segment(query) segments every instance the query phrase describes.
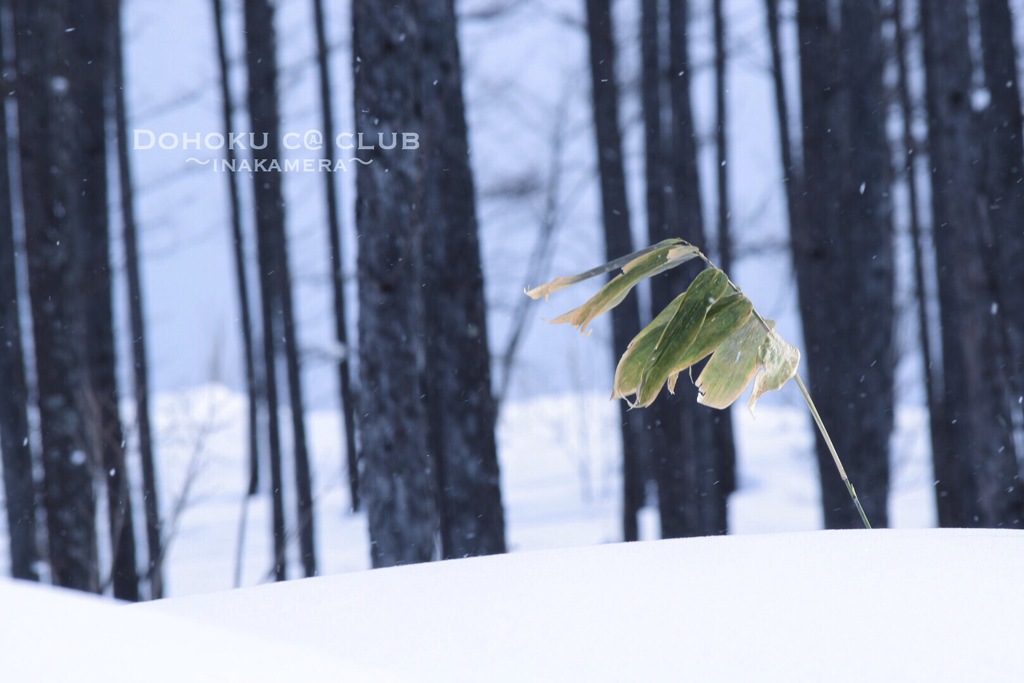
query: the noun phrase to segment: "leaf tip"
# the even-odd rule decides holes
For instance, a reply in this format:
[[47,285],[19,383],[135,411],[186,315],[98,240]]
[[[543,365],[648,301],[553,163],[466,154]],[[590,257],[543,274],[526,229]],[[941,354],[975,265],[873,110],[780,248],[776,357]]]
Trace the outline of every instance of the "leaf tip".
[[524,288],[524,294],[534,300],[538,300],[542,298],[546,301],[550,300],[551,289],[549,285],[539,285],[541,286],[531,287],[528,286]]

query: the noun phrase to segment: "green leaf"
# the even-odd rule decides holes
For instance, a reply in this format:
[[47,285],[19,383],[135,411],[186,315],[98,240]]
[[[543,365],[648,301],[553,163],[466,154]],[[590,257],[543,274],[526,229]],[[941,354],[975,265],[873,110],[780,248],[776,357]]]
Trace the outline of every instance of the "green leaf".
[[628,266],[631,262],[649,253],[677,245],[691,254],[690,258],[696,257],[699,253],[696,247],[685,243],[679,238],[669,239],[619,258],[579,274],[571,276],[559,277],[543,285],[528,289],[525,293],[535,300],[543,297],[547,299],[554,292],[572,285],[614,270]]
[[[710,268],[701,272],[686,291],[678,297],[646,328],[633,340],[617,367],[614,396],[625,397],[636,394],[635,407],[644,407],[653,402],[660,391],[662,385],[713,350],[714,339],[727,331],[730,325],[737,326],[750,311],[742,299],[729,297],[731,286],[726,275],[718,269]],[[709,314],[717,305],[715,322],[702,336],[702,331]]]
[[624,398],[635,393],[643,375],[643,371],[663,334],[668,322],[676,313],[686,294],[685,292],[678,296],[667,306],[631,341],[616,368],[612,398]]
[[697,402],[718,409],[725,409],[737,400],[757,372],[759,365],[759,351],[769,332],[756,316],[751,316],[742,327],[722,343],[705,366],[695,383],[699,391]]
[[652,353],[636,390],[636,405],[642,407],[649,405],[655,400],[663,384],[667,383],[670,377],[676,374],[684,361],[688,351],[700,332],[709,311],[716,301],[726,295],[730,287],[727,276],[721,270],[708,268],[698,275],[687,290],[679,308],[666,326],[658,343]]
[[737,400],[753,378],[754,384],[748,406],[753,414],[758,399],[766,392],[779,389],[796,374],[800,358],[799,351],[779,336],[774,330],[775,322],[768,320],[763,322],[756,316],[751,316],[742,327],[724,341],[708,362],[696,382],[699,391],[698,402],[713,408],[725,409]]
[[676,382],[679,375],[693,365],[714,352],[723,342],[741,328],[752,315],[753,306],[749,299],[740,293],[732,293],[716,301],[708,311],[706,318],[697,335],[688,348],[677,359],[673,374],[669,376],[667,385],[670,392],[674,394]]
[[623,272],[614,278],[585,303],[577,308],[552,320],[551,323],[570,323],[584,333],[591,322],[597,317],[609,311],[622,302],[632,289],[642,280],[675,267],[695,257],[697,253],[696,248],[689,245],[669,245],[644,254],[625,264],[622,268]]

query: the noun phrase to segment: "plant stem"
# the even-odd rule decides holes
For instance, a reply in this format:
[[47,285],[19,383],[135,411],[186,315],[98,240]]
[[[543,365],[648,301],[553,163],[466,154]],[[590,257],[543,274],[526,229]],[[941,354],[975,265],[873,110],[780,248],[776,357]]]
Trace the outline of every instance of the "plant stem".
[[798,372],[794,378],[806,402],[817,427],[825,442],[831,454],[838,471],[846,487],[866,529],[872,528],[854,488],[847,475],[844,467],[819,414],[807,388]]
[[[845,485],[866,529],[872,528],[855,490],[846,473],[845,469],[809,392],[800,375],[796,373],[794,378],[806,402],[813,419],[828,448],[843,482]],[[773,332],[772,328],[757,311],[753,309],[753,313],[769,333]],[[699,250],[697,254],[708,266],[720,270]],[[737,293],[742,294],[740,288],[731,281],[726,274],[729,284]],[[690,245],[683,240],[682,244]]]

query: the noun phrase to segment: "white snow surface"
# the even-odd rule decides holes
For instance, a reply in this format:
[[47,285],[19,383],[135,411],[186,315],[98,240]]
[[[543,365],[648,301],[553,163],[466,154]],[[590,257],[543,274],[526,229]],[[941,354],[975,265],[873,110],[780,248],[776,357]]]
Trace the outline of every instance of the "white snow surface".
[[[131,607],[0,582],[4,612],[0,619],[0,667],[20,674],[3,680],[72,681],[112,680],[203,681],[532,681],[1008,681],[1021,679],[1016,653],[1024,637],[1024,588],[1019,569],[1024,563],[1024,531],[933,529],[787,533],[647,542],[531,552],[345,574],[167,600]],[[109,668],[110,647],[117,647],[117,666]]]
[[181,618],[156,611],[132,610],[112,601],[87,594],[0,578],[0,680],[7,682],[59,683],[124,682],[171,683],[208,681],[220,683],[254,683],[262,681],[332,681],[341,671],[356,680],[375,681],[393,680],[383,673],[299,646],[194,618]]
[[[266,586],[269,548],[269,507],[265,491],[251,502],[241,589],[231,591],[244,470],[244,400],[222,387],[210,386],[157,400],[165,509],[189,491],[172,533],[166,574],[170,599],[133,608],[70,592],[0,580],[0,681],[354,681],[891,680],[906,681],[1019,680],[1012,656],[1024,638],[1023,531],[933,530],[934,505],[921,410],[900,410],[893,440],[893,481],[889,522],[900,530],[823,532],[808,416],[787,405],[786,391],[767,399],[755,421],[746,410],[734,411],[739,449],[739,489],[729,500],[730,528],[737,536],[623,544],[619,541],[620,476],[614,404],[603,395],[548,397],[508,404],[498,425],[509,555],[369,571],[366,516],[350,514],[341,470],[338,416],[316,410],[308,417],[314,440],[321,577]],[[657,538],[657,512],[649,506],[641,514],[642,537]]]

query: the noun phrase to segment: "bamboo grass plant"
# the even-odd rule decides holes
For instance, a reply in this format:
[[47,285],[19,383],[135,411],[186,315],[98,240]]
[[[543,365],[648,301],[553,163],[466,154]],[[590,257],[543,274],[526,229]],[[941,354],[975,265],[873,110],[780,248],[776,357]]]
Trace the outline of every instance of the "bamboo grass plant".
[[612,398],[624,398],[632,408],[646,407],[655,401],[664,384],[673,394],[680,374],[710,356],[696,381],[699,403],[722,410],[733,404],[752,381],[754,385],[747,405],[752,412],[763,393],[779,389],[794,378],[866,529],[872,527],[807,388],[798,373],[800,352],[775,332],[775,323],[761,316],[740,289],[695,246],[679,238],[664,241],[576,275],[557,278],[546,284],[527,290],[526,294],[535,300],[588,279],[617,270],[622,270],[582,305],[550,321],[554,323],[570,323],[586,335],[591,321],[619,305],[639,282],[698,258],[706,265],[687,288],[638,333],[619,360],[615,374]]

